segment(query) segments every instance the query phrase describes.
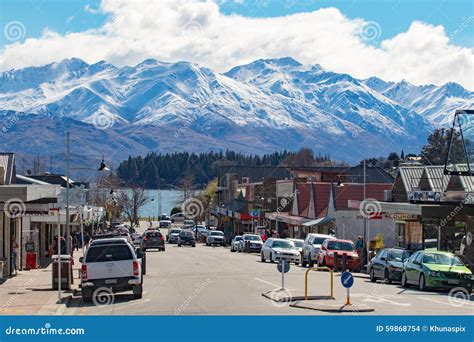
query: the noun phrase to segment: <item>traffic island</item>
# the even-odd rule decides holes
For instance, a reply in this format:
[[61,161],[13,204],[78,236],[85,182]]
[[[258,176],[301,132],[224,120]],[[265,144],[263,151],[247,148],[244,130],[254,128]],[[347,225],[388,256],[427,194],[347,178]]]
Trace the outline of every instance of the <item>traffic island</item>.
[[336,313],[350,313],[367,312],[371,312],[375,311],[375,309],[364,304],[360,304],[354,303],[350,305],[346,305],[340,302],[328,301],[324,302],[308,300],[301,300],[290,304],[291,307],[313,310]]
[[[298,290],[282,289],[277,290],[273,290],[262,293],[262,296],[276,302],[283,303],[285,302],[304,301],[305,297],[303,292]],[[308,296],[306,300],[334,300],[329,296]]]

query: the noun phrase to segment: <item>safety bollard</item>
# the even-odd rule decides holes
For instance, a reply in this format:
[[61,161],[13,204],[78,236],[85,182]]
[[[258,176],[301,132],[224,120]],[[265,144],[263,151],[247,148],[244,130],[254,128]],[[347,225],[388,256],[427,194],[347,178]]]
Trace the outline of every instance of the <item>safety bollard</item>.
[[343,272],[347,270],[347,253],[344,253],[342,256],[342,267],[341,272]]
[[338,272],[338,255],[335,251],[334,253],[333,262],[334,263],[333,268],[334,272]]

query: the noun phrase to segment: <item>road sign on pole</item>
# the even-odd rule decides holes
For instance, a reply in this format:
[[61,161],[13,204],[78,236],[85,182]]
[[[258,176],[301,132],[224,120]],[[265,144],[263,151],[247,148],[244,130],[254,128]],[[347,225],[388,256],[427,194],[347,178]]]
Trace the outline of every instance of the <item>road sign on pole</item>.
[[346,301],[345,305],[352,305],[350,301],[350,287],[352,287],[354,283],[354,279],[352,274],[348,271],[346,271],[342,273],[341,278],[341,282],[344,288],[345,287],[347,291],[347,294]]

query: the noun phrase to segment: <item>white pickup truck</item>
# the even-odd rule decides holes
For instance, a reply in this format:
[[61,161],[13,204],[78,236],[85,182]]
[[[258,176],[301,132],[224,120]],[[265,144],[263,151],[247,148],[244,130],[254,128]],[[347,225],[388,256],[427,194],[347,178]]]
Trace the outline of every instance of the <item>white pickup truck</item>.
[[91,302],[94,295],[94,291],[100,288],[107,288],[114,292],[120,292],[132,290],[134,298],[138,299],[142,297],[143,287],[143,282],[142,267],[141,263],[143,255],[140,251],[136,253],[134,248],[125,238],[107,238],[105,239],[93,240],[87,249],[84,258],[79,258],[82,265],[82,276],[81,280],[82,296],[84,302]]

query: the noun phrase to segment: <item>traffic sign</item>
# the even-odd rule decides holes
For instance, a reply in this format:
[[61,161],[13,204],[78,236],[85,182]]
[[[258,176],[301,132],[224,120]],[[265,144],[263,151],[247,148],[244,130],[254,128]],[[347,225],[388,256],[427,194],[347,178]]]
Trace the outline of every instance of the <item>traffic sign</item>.
[[250,212],[250,216],[253,217],[258,217],[260,216],[260,212],[256,210],[254,210]]
[[342,273],[341,278],[341,282],[343,286],[344,287],[348,289],[349,288],[353,286],[354,280],[353,275],[348,271],[346,271]]
[[280,273],[287,273],[289,271],[290,267],[290,266],[289,262],[285,261],[281,261],[277,264],[277,268]]

